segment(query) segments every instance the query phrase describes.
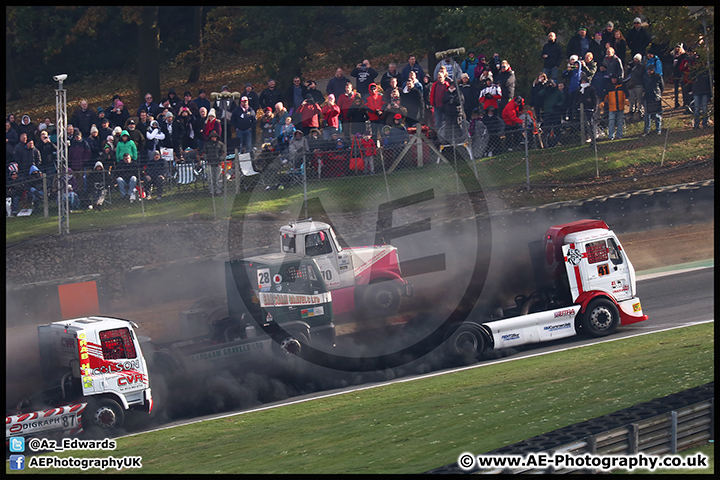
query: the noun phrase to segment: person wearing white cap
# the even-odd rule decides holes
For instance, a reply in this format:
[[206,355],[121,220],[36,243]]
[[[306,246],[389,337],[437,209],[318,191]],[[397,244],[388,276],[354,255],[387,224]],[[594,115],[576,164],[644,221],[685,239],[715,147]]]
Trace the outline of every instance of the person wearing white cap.
[[148,152],[148,158],[152,158],[153,152],[161,147],[161,143],[165,138],[164,132],[160,128],[160,123],[156,120],[152,120],[149,127],[146,132],[146,136],[147,140],[145,144]]
[[633,57],[633,61],[628,64],[627,69],[628,74],[624,82],[629,95],[629,114],[628,121],[632,121],[635,113],[639,114],[642,119],[643,115],[643,84],[645,79],[646,73],[645,67],[642,62],[642,57],[639,53]]
[[[684,43],[680,42],[674,47],[672,54],[672,72],[674,87],[674,108],[676,109],[680,108],[679,97],[679,93],[683,76],[683,72],[680,70],[680,66],[687,57],[684,47]],[[689,102],[688,94],[683,89],[683,102],[686,106]]]
[[161,141],[160,146],[167,148],[172,148],[177,158],[181,155],[182,145],[182,139],[185,133],[183,125],[180,121],[176,119],[174,114],[170,111],[165,113],[163,121],[158,122],[161,130],[166,137]]
[[240,139],[242,149],[247,153],[253,155],[252,148],[252,132],[255,128],[257,119],[255,111],[249,106],[249,100],[247,96],[242,96],[240,100],[240,105],[233,110],[231,118],[231,124],[236,130],[236,137]]
[[647,29],[642,26],[642,20],[637,16],[633,21],[633,28],[628,32],[626,37],[627,45],[630,49],[633,56],[639,52],[644,58],[647,48],[651,41],[651,37]]
[[216,117],[216,112],[214,108],[211,108],[208,113],[206,119],[205,124],[202,130],[202,137],[203,143],[209,140],[210,133],[214,131],[218,133],[218,137],[222,135],[222,126],[220,122]]

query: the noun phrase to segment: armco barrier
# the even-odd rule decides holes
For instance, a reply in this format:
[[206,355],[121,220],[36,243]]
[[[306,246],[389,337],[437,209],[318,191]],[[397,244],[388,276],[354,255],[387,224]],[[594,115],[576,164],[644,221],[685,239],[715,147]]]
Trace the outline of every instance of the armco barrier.
[[[522,455],[530,453],[543,453],[553,454],[566,453],[574,455],[590,454],[599,455],[630,455],[642,452],[651,455],[672,454],[714,440],[714,381],[710,383],[637,405],[593,419],[575,424],[510,445],[487,452],[484,455]],[[479,469],[468,471],[461,469],[456,462],[427,472],[436,474],[457,473],[491,474],[502,473],[524,474],[529,473],[594,473],[585,469],[551,469],[546,468],[504,469]]]

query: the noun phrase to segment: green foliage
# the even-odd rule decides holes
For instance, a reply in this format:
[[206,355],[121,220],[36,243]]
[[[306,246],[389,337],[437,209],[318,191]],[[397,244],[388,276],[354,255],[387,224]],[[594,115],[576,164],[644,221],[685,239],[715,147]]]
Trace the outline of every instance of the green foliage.
[[[657,39],[668,43],[671,50],[680,41],[688,47],[697,50],[703,61],[707,60],[708,50],[712,59],[714,59],[714,7],[705,7],[697,14],[693,14],[698,7],[672,6],[652,6],[644,8],[650,22],[651,32],[654,36],[653,41]],[[707,29],[707,37],[702,22],[704,18]]]
[[[204,8],[204,47],[200,52],[208,62],[218,53],[264,58],[255,66],[257,72],[283,78],[302,73],[314,59],[321,57],[338,65],[354,65],[362,58],[390,58],[401,63],[411,51],[421,57],[439,50],[464,46],[490,56],[496,51],[513,66],[522,92],[541,67],[539,52],[548,31],[556,31],[563,46],[582,24],[590,31],[601,30],[609,19],[626,33],[636,15],[642,14],[648,18],[651,30],[659,40],[673,45],[679,41],[691,44],[698,43],[703,32],[701,21],[690,15],[691,8],[676,6],[629,7],[625,6],[425,6],[221,6]],[[134,67],[140,46],[135,43],[136,25],[142,20],[139,7],[44,7],[6,6],[6,34],[17,75],[25,85],[46,80],[60,68],[73,76],[114,71],[118,68]],[[191,48],[192,6],[159,7],[159,24],[161,35],[161,58],[170,62]],[[708,30],[712,37],[714,22],[714,8],[705,7]],[[711,59],[715,49],[710,41]],[[437,60],[430,57],[431,69]]]

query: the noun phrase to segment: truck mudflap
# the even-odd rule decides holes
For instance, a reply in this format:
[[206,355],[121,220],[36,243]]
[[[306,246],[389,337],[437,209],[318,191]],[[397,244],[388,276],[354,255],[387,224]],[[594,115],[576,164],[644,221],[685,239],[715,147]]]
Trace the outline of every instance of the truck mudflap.
[[403,279],[404,285],[404,296],[411,297],[412,297],[413,293],[413,285],[407,281]]
[[647,320],[649,318],[648,315],[643,314],[641,303],[638,297],[633,297],[633,298],[617,303],[620,315],[621,325],[627,325]]
[[32,412],[6,416],[6,438],[13,436],[22,436],[27,437],[40,434],[45,435],[59,433],[74,435],[83,432],[81,417],[88,403],[79,403],[56,407]]

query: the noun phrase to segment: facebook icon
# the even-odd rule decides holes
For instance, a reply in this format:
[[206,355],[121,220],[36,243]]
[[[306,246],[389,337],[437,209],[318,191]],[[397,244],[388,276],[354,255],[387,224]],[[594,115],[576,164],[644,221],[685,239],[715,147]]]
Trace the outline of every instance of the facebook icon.
[[24,470],[25,466],[25,456],[23,455],[11,455],[9,461],[11,471],[12,470]]

